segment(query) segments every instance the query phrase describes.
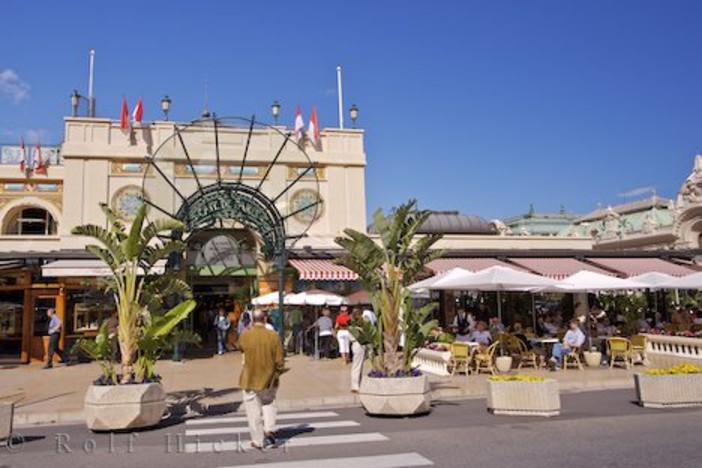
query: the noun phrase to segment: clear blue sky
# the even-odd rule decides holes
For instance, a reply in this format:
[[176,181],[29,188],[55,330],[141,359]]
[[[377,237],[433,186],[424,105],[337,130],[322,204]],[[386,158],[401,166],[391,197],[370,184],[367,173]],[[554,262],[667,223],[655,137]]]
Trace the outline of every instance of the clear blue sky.
[[345,66],[345,107],[355,102],[360,109],[359,125],[366,130],[368,209],[392,207],[413,196],[426,208],[454,209],[491,218],[523,213],[532,202],[538,210],[556,210],[561,206],[579,213],[626,200],[621,194],[652,185],[661,195],[673,196],[691,169],[695,153],[702,148],[702,1],[441,1],[267,2],[163,1],[74,2],[2,1],[2,37],[0,41],[0,141],[8,143],[40,132],[43,142],[61,141],[63,116],[70,113],[69,94],[73,88],[87,92],[87,50],[97,50],[96,93],[99,114],[117,119],[123,94],[133,105],[139,95],[145,99],[145,119],[159,118],[159,100],[165,93],[173,97],[172,119],[187,121],[197,117],[202,108],[204,82],[208,82],[211,108],[221,115],[256,115],[268,120],[273,99],[282,102],[282,121],[291,124],[296,103],[301,105],[306,119],[312,105],[317,105],[321,126],[336,126],[335,65]]

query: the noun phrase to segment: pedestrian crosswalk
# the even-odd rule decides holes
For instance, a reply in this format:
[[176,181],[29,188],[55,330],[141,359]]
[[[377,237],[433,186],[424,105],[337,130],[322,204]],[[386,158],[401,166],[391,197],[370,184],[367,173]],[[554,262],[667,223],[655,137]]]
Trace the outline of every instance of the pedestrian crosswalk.
[[[380,432],[364,431],[360,422],[349,419],[345,419],[335,412],[331,411],[308,412],[280,413],[277,418],[278,440],[285,450],[301,447],[341,446],[346,447],[356,444],[362,444],[361,449],[370,443],[385,442],[390,439]],[[249,433],[246,416],[241,416],[212,417],[186,421],[183,448],[185,453],[203,453],[244,452],[250,449]],[[416,452],[333,458],[324,458],[263,463],[265,467],[294,468],[309,466],[313,462],[316,468],[334,467],[342,465],[359,466],[366,468],[384,468],[426,466],[434,465],[431,461]],[[256,466],[263,465],[257,462]]]

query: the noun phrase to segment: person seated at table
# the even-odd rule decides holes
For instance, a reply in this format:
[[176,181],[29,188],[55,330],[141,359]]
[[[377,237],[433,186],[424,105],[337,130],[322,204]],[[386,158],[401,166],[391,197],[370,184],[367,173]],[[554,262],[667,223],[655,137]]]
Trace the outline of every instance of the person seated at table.
[[470,341],[479,343],[479,349],[482,353],[492,342],[492,337],[490,333],[487,329],[486,323],[482,321],[477,323],[476,328],[470,335]]
[[456,334],[456,341],[462,342],[466,342],[470,341],[470,335],[475,327],[475,320],[471,313],[466,313],[466,311],[462,309],[459,309],[454,319],[453,324]]
[[554,368],[560,368],[562,363],[562,357],[580,348],[583,344],[585,340],[585,336],[579,326],[579,320],[575,318],[570,320],[569,325],[569,329],[563,338],[562,343],[558,343],[554,344],[550,361]]
[[505,328],[501,321],[500,321],[499,317],[491,317],[490,322],[489,329],[492,334],[496,334],[503,333]]
[[550,316],[546,316],[543,323],[543,326],[545,330],[547,335],[555,336],[558,332],[559,328],[557,324],[556,325]]
[[541,337],[545,335],[549,333],[548,332],[545,326],[545,319],[544,315],[539,315],[537,318],[536,327],[535,331],[537,336]]
[[529,340],[527,338],[525,332],[521,323],[516,321],[511,328],[511,334],[522,341],[527,347],[529,350],[532,347]]

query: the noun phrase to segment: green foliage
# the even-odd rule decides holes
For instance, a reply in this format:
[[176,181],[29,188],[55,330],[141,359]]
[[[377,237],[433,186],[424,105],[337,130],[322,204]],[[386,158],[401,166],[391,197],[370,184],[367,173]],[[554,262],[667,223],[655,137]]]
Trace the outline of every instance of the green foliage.
[[[378,326],[375,332],[356,328],[355,333],[372,343],[368,345],[376,358],[373,362],[376,370],[391,374],[410,369],[412,357],[418,348],[422,346],[429,332],[436,324],[427,321],[433,306],[414,309],[405,286],[415,282],[426,263],[441,256],[441,252],[431,249],[442,236],[437,234],[417,238],[417,232],[431,212],[416,210],[416,200],[410,200],[386,217],[381,210],[376,211],[373,218],[378,240],[353,229],[344,229],[344,236],[335,240],[347,253],[337,261],[358,274],[360,281],[371,296],[374,308],[378,313]],[[405,346],[402,355],[397,353],[402,332],[405,334]]]
[[[155,372],[155,362],[168,342],[168,337],[175,327],[189,315],[195,306],[189,286],[183,281],[171,273],[158,275],[153,272],[156,263],[175,253],[182,253],[185,244],[177,240],[162,241],[162,234],[184,229],[183,223],[170,219],[156,220],[145,225],[146,205],[141,205],[129,230],[106,204],[100,206],[108,221],[108,229],[93,225],[80,226],[73,229],[72,234],[92,237],[100,245],[90,245],[85,248],[104,261],[112,272],[106,289],[114,295],[117,308],[117,341],[121,350],[122,383],[130,383],[135,377],[141,380],[154,378]],[[166,303],[177,301],[183,301],[168,311],[164,311]],[[87,353],[98,351],[90,345],[82,344]]]
[[102,373],[103,381],[108,382],[117,383],[117,372],[115,366],[116,344],[116,336],[110,334],[109,325],[109,320],[104,320],[100,327],[98,333],[94,339],[83,338],[75,342],[71,352],[82,352],[97,362]]

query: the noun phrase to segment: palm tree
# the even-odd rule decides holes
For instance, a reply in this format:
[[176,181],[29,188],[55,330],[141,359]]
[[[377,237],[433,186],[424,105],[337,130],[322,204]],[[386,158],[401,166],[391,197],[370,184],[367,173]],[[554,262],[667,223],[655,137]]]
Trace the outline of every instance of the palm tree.
[[[374,307],[379,314],[375,367],[389,375],[401,370],[409,370],[414,347],[422,344],[421,335],[426,333],[435,323],[426,323],[426,318],[435,305],[418,309],[413,308],[406,287],[414,282],[426,263],[441,256],[441,252],[431,249],[443,237],[439,233],[417,237],[418,230],[430,215],[429,211],[416,211],[416,200],[409,200],[387,217],[379,209],[373,216],[374,224],[378,237],[378,243],[367,234],[351,229],[344,230],[345,236],[337,238],[335,242],[346,250],[346,254],[337,261],[357,273],[363,286],[371,295]],[[403,331],[405,335],[405,353],[401,355],[397,353]]]
[[[100,204],[109,224],[107,229],[91,224],[76,227],[71,231],[75,235],[91,237],[101,245],[88,245],[86,249],[104,261],[112,272],[108,288],[114,295],[118,318],[118,331],[117,336],[121,354],[122,384],[134,381],[135,361],[138,365],[137,374],[142,378],[153,375],[153,363],[160,340],[166,338],[177,324],[186,318],[195,306],[188,285],[171,273],[157,275],[153,274],[156,263],[174,253],[181,253],[184,248],[183,242],[171,239],[163,240],[163,233],[183,230],[184,224],[174,219],[157,219],[144,226],[146,205],[141,206],[128,232],[125,225],[106,204]],[[173,293],[189,299],[164,312],[164,303]]]

